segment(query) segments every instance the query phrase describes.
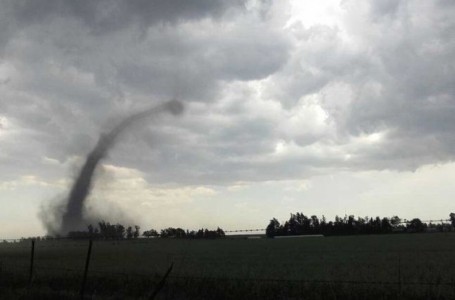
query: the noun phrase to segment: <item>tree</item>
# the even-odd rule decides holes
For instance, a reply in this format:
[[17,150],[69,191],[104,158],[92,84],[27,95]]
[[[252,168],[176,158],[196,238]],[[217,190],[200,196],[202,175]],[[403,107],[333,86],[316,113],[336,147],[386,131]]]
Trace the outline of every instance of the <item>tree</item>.
[[420,219],[416,218],[415,218],[411,220],[407,227],[410,232],[423,232],[425,229],[425,225]]
[[186,232],[181,228],[174,228],[171,227],[161,230],[161,232],[160,236],[163,238],[183,238],[186,236]]
[[114,237],[117,239],[123,239],[125,236],[125,228],[124,226],[120,224],[115,224],[117,225],[112,225],[114,234]]
[[266,229],[266,236],[270,238],[272,238],[277,235],[280,229],[280,224],[277,219],[273,218],[270,222]]
[[385,217],[381,220],[381,232],[384,233],[388,233],[392,231],[392,226],[389,219]]
[[390,220],[390,224],[395,228],[399,226],[401,222],[401,219],[397,216],[393,216]]
[[143,232],[143,236],[148,238],[153,237],[158,237],[159,235],[157,231],[153,229],[151,229]]
[[320,233],[320,222],[317,216],[316,215],[312,215],[311,218],[311,225],[312,233]]
[[225,233],[222,229],[218,227],[216,231],[216,236],[219,237],[225,237]]
[[129,226],[126,230],[126,235],[127,239],[132,239],[133,237],[133,231],[131,226]]
[[107,234],[107,225],[110,224],[105,222],[105,221],[100,221],[98,225],[99,225],[100,233],[100,234],[103,238],[107,238],[108,237]]
[[288,222],[289,226],[289,231],[290,235],[296,235],[301,234],[302,230],[303,230],[303,226],[300,214],[298,212],[297,215],[291,214],[290,218]]
[[346,220],[347,233],[350,234],[354,234],[357,228],[356,227],[356,223],[354,215],[349,215],[347,221]]
[[450,213],[449,217],[450,216],[451,223],[454,228],[455,226],[455,213]]
[[140,227],[137,225],[133,226],[135,227],[135,229],[133,233],[133,238],[135,238],[135,239],[139,237],[140,233]]

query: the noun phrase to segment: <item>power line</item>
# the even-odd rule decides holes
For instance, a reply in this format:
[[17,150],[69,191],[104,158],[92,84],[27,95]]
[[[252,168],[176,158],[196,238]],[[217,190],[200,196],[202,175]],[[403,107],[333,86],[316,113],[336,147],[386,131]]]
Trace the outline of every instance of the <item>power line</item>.
[[265,232],[266,229],[240,229],[236,230],[226,230],[223,232],[227,233],[231,233],[244,232]]

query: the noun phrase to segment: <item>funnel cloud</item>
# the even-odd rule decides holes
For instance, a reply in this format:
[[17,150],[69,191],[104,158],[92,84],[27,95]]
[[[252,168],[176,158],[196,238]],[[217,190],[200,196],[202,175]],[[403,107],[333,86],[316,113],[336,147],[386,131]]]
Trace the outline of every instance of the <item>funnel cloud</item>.
[[128,117],[121,122],[109,132],[101,135],[96,146],[88,155],[85,162],[74,183],[67,199],[66,208],[62,211],[56,210],[56,213],[60,213],[61,217],[57,216],[55,219],[61,219],[61,223],[57,233],[61,235],[65,235],[71,231],[83,229],[87,226],[83,213],[85,200],[89,194],[95,170],[100,161],[106,156],[109,150],[114,144],[119,135],[126,129],[135,123],[142,119],[155,116],[164,113],[170,113],[177,116],[183,112],[183,104],[175,99],[152,108],[132,115]]

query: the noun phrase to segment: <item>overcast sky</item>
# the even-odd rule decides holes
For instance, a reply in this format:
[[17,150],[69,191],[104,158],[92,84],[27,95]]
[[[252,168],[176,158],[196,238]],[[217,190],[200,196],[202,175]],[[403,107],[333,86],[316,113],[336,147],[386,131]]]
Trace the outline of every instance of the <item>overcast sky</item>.
[[186,109],[181,117],[163,116],[144,121],[123,134],[98,170],[88,207],[101,212],[108,221],[139,224],[144,229],[159,229],[170,226],[193,229],[219,226],[226,230],[265,227],[272,216],[284,221],[292,211],[332,218],[336,215],[392,216],[446,219],[455,209],[455,3],[450,0],[371,1],[359,0],[291,1],[155,0],[117,1],[1,0],[0,6],[0,238],[46,234],[39,216],[46,219],[46,207],[65,198],[86,154],[94,147],[100,134],[107,131],[124,117],[171,99],[183,101]]

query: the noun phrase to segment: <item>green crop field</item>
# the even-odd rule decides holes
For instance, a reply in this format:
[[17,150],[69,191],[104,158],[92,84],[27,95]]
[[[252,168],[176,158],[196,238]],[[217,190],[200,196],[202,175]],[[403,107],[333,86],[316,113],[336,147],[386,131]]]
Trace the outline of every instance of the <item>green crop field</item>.
[[[289,298],[300,299],[455,299],[455,233],[435,233],[431,234],[409,234],[277,239],[240,239],[198,240],[160,239],[121,241],[94,241],[88,275],[86,295],[95,299],[148,298],[167,269],[173,263],[172,272],[156,299],[240,299],[285,299]],[[30,241],[0,244],[0,298],[33,297],[47,299],[78,298],[87,251],[88,241],[55,240],[57,241],[36,241],[33,280],[29,287]]]

